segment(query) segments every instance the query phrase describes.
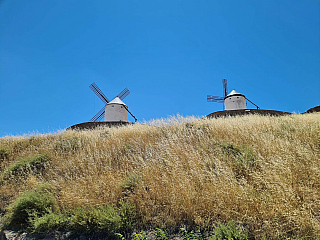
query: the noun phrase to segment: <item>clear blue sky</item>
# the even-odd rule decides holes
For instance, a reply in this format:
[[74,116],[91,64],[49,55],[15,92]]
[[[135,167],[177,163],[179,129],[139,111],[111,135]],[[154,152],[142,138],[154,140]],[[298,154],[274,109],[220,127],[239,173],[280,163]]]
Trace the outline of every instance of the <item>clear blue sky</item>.
[[207,94],[222,96],[222,78],[228,79],[228,90],[236,89],[262,108],[292,112],[304,112],[310,108],[320,104],[320,0],[192,0],[121,0],[52,0],[48,1],[38,0],[0,0],[0,137],[7,135],[19,135],[36,131],[43,133],[64,129],[75,124],[88,121],[102,108],[103,103],[88,87],[94,81],[110,100],[126,87],[132,92],[124,101],[132,112],[140,121],[180,114],[184,116],[203,116],[222,109],[222,104],[205,102]]

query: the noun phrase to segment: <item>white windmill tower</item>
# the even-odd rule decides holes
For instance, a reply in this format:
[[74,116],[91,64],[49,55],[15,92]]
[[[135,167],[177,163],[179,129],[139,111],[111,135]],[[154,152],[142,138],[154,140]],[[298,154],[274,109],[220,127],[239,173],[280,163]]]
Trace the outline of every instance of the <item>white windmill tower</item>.
[[242,94],[234,90],[232,90],[224,99],[224,110],[231,110],[246,109],[247,107],[246,101],[246,97]]
[[232,90],[228,95],[227,92],[227,79],[222,79],[223,85],[223,97],[208,95],[207,96],[207,101],[210,102],[215,102],[224,103],[224,110],[236,110],[247,109],[247,107],[246,100],[247,100],[259,109],[260,109],[258,106],[245,97],[246,96],[234,90]]
[[114,99],[105,105],[105,121],[108,122],[127,122],[127,107],[125,103],[118,97],[115,97]]
[[125,97],[129,95],[130,91],[126,88],[121,92],[111,101],[107,98],[95,83],[93,83],[88,87],[104,102],[105,106],[89,121],[92,122],[97,122],[104,118],[105,116],[105,122],[127,122],[127,113],[129,113],[137,122],[137,120],[133,114],[129,111],[127,105],[122,101]]

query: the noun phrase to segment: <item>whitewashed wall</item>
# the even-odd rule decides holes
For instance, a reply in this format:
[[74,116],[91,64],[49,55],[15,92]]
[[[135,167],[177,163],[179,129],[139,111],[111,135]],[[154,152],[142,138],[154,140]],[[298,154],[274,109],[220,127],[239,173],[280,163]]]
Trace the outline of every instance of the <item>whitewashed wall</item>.
[[225,110],[231,110],[246,109],[246,100],[244,96],[240,95],[234,95],[236,96],[231,96],[227,97],[224,101],[225,105]]
[[123,105],[119,104],[107,104],[105,108],[105,121],[110,122],[114,122],[114,121],[118,122],[122,121],[123,122],[127,122],[127,111]]

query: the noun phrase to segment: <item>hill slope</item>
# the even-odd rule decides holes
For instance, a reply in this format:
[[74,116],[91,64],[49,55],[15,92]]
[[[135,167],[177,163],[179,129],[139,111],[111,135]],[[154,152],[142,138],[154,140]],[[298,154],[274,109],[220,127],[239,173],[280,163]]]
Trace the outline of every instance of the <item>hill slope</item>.
[[[239,228],[246,229],[252,238],[309,237],[316,238],[320,236],[320,113],[274,117],[252,115],[240,117],[202,120],[196,119],[170,119],[159,121],[152,126],[140,124],[119,128],[93,130],[80,132],[68,131],[62,133],[19,137],[5,137],[0,139],[0,208],[4,227],[20,226],[43,231],[53,229],[83,229],[89,226],[90,231],[128,232],[132,229],[146,229],[159,227],[173,230],[182,226],[191,229],[211,230],[218,222],[234,221]],[[34,215],[20,206],[22,201],[28,201],[30,209],[38,209]],[[93,221],[104,217],[112,220],[104,221],[105,229]],[[42,198],[38,205],[32,204]],[[59,219],[52,223],[53,216]],[[81,226],[81,218],[84,222]]]

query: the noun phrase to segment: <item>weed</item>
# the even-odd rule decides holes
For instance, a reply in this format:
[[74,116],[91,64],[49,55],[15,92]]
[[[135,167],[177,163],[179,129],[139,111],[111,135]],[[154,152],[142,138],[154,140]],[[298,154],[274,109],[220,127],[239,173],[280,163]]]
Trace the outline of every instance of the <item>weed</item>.
[[38,173],[45,169],[46,165],[47,167],[47,162],[48,162],[52,159],[46,154],[40,154],[42,155],[38,155],[27,158],[22,158],[18,161],[8,167],[4,172],[2,176],[3,181],[4,180],[8,180],[11,176],[23,175],[27,175],[31,172]]
[[71,222],[71,218],[68,216],[59,212],[53,212],[49,210],[45,215],[38,217],[34,218],[32,221],[32,225],[35,232],[40,233],[46,233],[51,231],[54,230],[58,231],[67,229],[70,226]]
[[115,236],[118,237],[119,240],[126,240],[124,236],[120,233],[115,233]]
[[3,216],[3,227],[19,226],[24,227],[31,227],[33,220],[51,212],[53,208],[54,204],[54,199],[47,186],[43,185],[39,185],[35,191],[28,191],[23,193],[21,197],[17,198],[11,205],[9,205],[7,213]]
[[34,192],[26,192],[11,205],[10,205],[8,213],[4,216],[4,227],[19,226],[23,227],[38,233],[46,233],[55,230],[70,230],[77,233],[86,234],[104,232],[111,235],[119,231],[124,232],[128,232],[131,230],[134,223],[134,215],[132,206],[125,202],[121,203],[120,208],[117,209],[109,205],[101,206],[97,208],[92,207],[82,208],[77,208],[76,210],[63,212],[56,208],[54,208],[54,202],[52,197],[49,193],[33,191]]
[[248,238],[248,233],[241,230],[240,230],[236,227],[234,222],[230,220],[227,226],[221,223],[218,223],[218,227],[217,225],[214,230],[215,235],[209,238],[209,240],[247,240]]
[[161,229],[160,228],[156,228],[156,233],[155,231],[156,239],[157,240],[168,240],[168,237],[167,237],[165,232]]
[[123,232],[129,232],[133,228],[135,221],[135,210],[134,206],[129,203],[125,201],[121,201],[118,208],[108,205],[101,206],[97,208],[91,207],[83,208],[79,208],[75,210],[71,213],[71,228],[76,231],[84,233],[99,232],[106,232],[109,234],[113,234],[120,231]]
[[90,207],[84,208],[80,208],[75,210],[71,218],[72,224],[72,228],[77,232],[83,233],[102,232],[106,232],[110,234],[113,234],[119,231],[121,227],[121,216],[117,212],[115,208],[109,205],[101,206],[97,208]]
[[120,201],[119,205],[119,213],[121,220],[121,229],[123,232],[127,232],[131,231],[135,224],[136,210],[134,205],[127,201]]
[[145,232],[143,231],[142,231],[139,233],[134,232],[132,235],[132,240],[147,240],[147,236]]
[[134,192],[134,190],[138,185],[140,181],[140,176],[138,174],[134,173],[129,173],[125,181],[120,184],[121,187],[125,190],[127,190],[131,192]]
[[203,239],[202,235],[200,231],[200,230],[195,231],[197,232],[190,231],[192,232],[188,232],[186,229],[182,228],[181,227],[181,232],[183,235],[183,240],[199,240]]

